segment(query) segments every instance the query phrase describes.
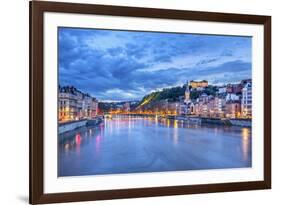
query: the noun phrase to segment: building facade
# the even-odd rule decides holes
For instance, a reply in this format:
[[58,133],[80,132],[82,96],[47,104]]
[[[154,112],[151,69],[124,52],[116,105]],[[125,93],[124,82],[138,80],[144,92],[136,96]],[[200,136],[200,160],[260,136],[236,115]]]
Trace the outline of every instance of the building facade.
[[226,117],[229,118],[237,118],[241,117],[241,103],[238,99],[238,101],[228,101],[226,104]]
[[251,118],[252,116],[252,83],[248,82],[248,84],[247,82],[242,90],[242,95],[241,106],[242,116],[246,118]]
[[236,84],[228,84],[226,88],[227,93],[240,94],[241,94],[243,87],[244,86],[240,83]]
[[226,101],[236,101],[240,100],[240,96],[236,94],[232,93],[228,93],[226,96]]
[[59,87],[59,91],[58,110],[59,121],[68,121],[77,120],[81,119],[92,118],[96,116],[98,111],[98,101],[94,98],[89,95],[82,92],[72,86],[66,86],[62,87]]
[[59,118],[60,122],[62,120],[67,121],[71,120],[75,120],[77,116],[78,111],[77,108],[77,99],[75,95],[73,93],[69,92],[59,92]]
[[203,88],[208,87],[208,81],[204,80],[200,81],[196,81],[192,80],[191,82],[190,80],[190,84],[192,88]]

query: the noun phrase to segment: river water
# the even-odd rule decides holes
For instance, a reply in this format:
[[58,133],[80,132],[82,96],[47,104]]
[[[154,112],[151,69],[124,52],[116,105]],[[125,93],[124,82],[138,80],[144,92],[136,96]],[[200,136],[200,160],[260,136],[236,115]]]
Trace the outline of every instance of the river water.
[[112,119],[106,119],[101,125],[94,127],[85,127],[63,134],[59,135],[58,156],[58,176],[73,176],[127,173],[174,171],[212,169],[251,167],[251,129],[242,127],[215,125],[204,125],[188,124],[175,120],[160,120],[154,117],[132,117],[116,116]]

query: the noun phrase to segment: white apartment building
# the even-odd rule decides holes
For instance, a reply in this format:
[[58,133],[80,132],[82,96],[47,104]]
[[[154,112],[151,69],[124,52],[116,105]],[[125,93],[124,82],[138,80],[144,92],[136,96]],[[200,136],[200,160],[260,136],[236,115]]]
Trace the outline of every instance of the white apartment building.
[[250,83],[245,83],[247,84],[243,87],[242,92],[241,108],[242,114],[243,117],[250,118],[252,117],[252,84]]

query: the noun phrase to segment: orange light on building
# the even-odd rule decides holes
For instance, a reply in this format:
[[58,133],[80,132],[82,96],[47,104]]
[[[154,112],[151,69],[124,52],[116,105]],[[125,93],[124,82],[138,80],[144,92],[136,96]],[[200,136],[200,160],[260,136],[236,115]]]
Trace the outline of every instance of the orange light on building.
[[237,112],[237,114],[236,114],[239,119],[241,116],[241,112]]

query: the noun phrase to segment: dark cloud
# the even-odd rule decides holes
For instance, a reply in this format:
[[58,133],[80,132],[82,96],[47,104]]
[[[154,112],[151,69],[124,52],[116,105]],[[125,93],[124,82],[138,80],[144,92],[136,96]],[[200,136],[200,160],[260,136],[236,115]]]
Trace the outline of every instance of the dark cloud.
[[[59,28],[59,82],[63,85],[73,85],[82,90],[91,94],[101,100],[121,100],[140,99],[151,90],[180,84],[193,79],[207,79],[214,83],[232,82],[251,77],[251,62],[246,62],[235,58],[234,52],[238,51],[242,48],[251,54],[251,39],[240,37],[230,37],[218,36],[173,34],[140,32],[113,31],[89,29],[77,29]],[[189,56],[197,58],[203,56],[194,66],[188,67],[177,67],[174,58],[179,57],[184,58],[184,56]],[[162,63],[168,63],[167,67],[154,70],[149,68],[152,66],[156,67]],[[226,62],[222,61],[224,57],[228,57],[230,61]],[[240,47],[236,47],[238,42]],[[217,57],[213,57],[215,53]],[[217,64],[210,66],[213,63]]]
[[221,56],[233,56],[233,52],[229,49],[226,49],[222,51]]
[[196,65],[198,66],[206,64],[217,61],[219,59],[217,58],[213,58],[211,59],[203,60],[199,61]]

